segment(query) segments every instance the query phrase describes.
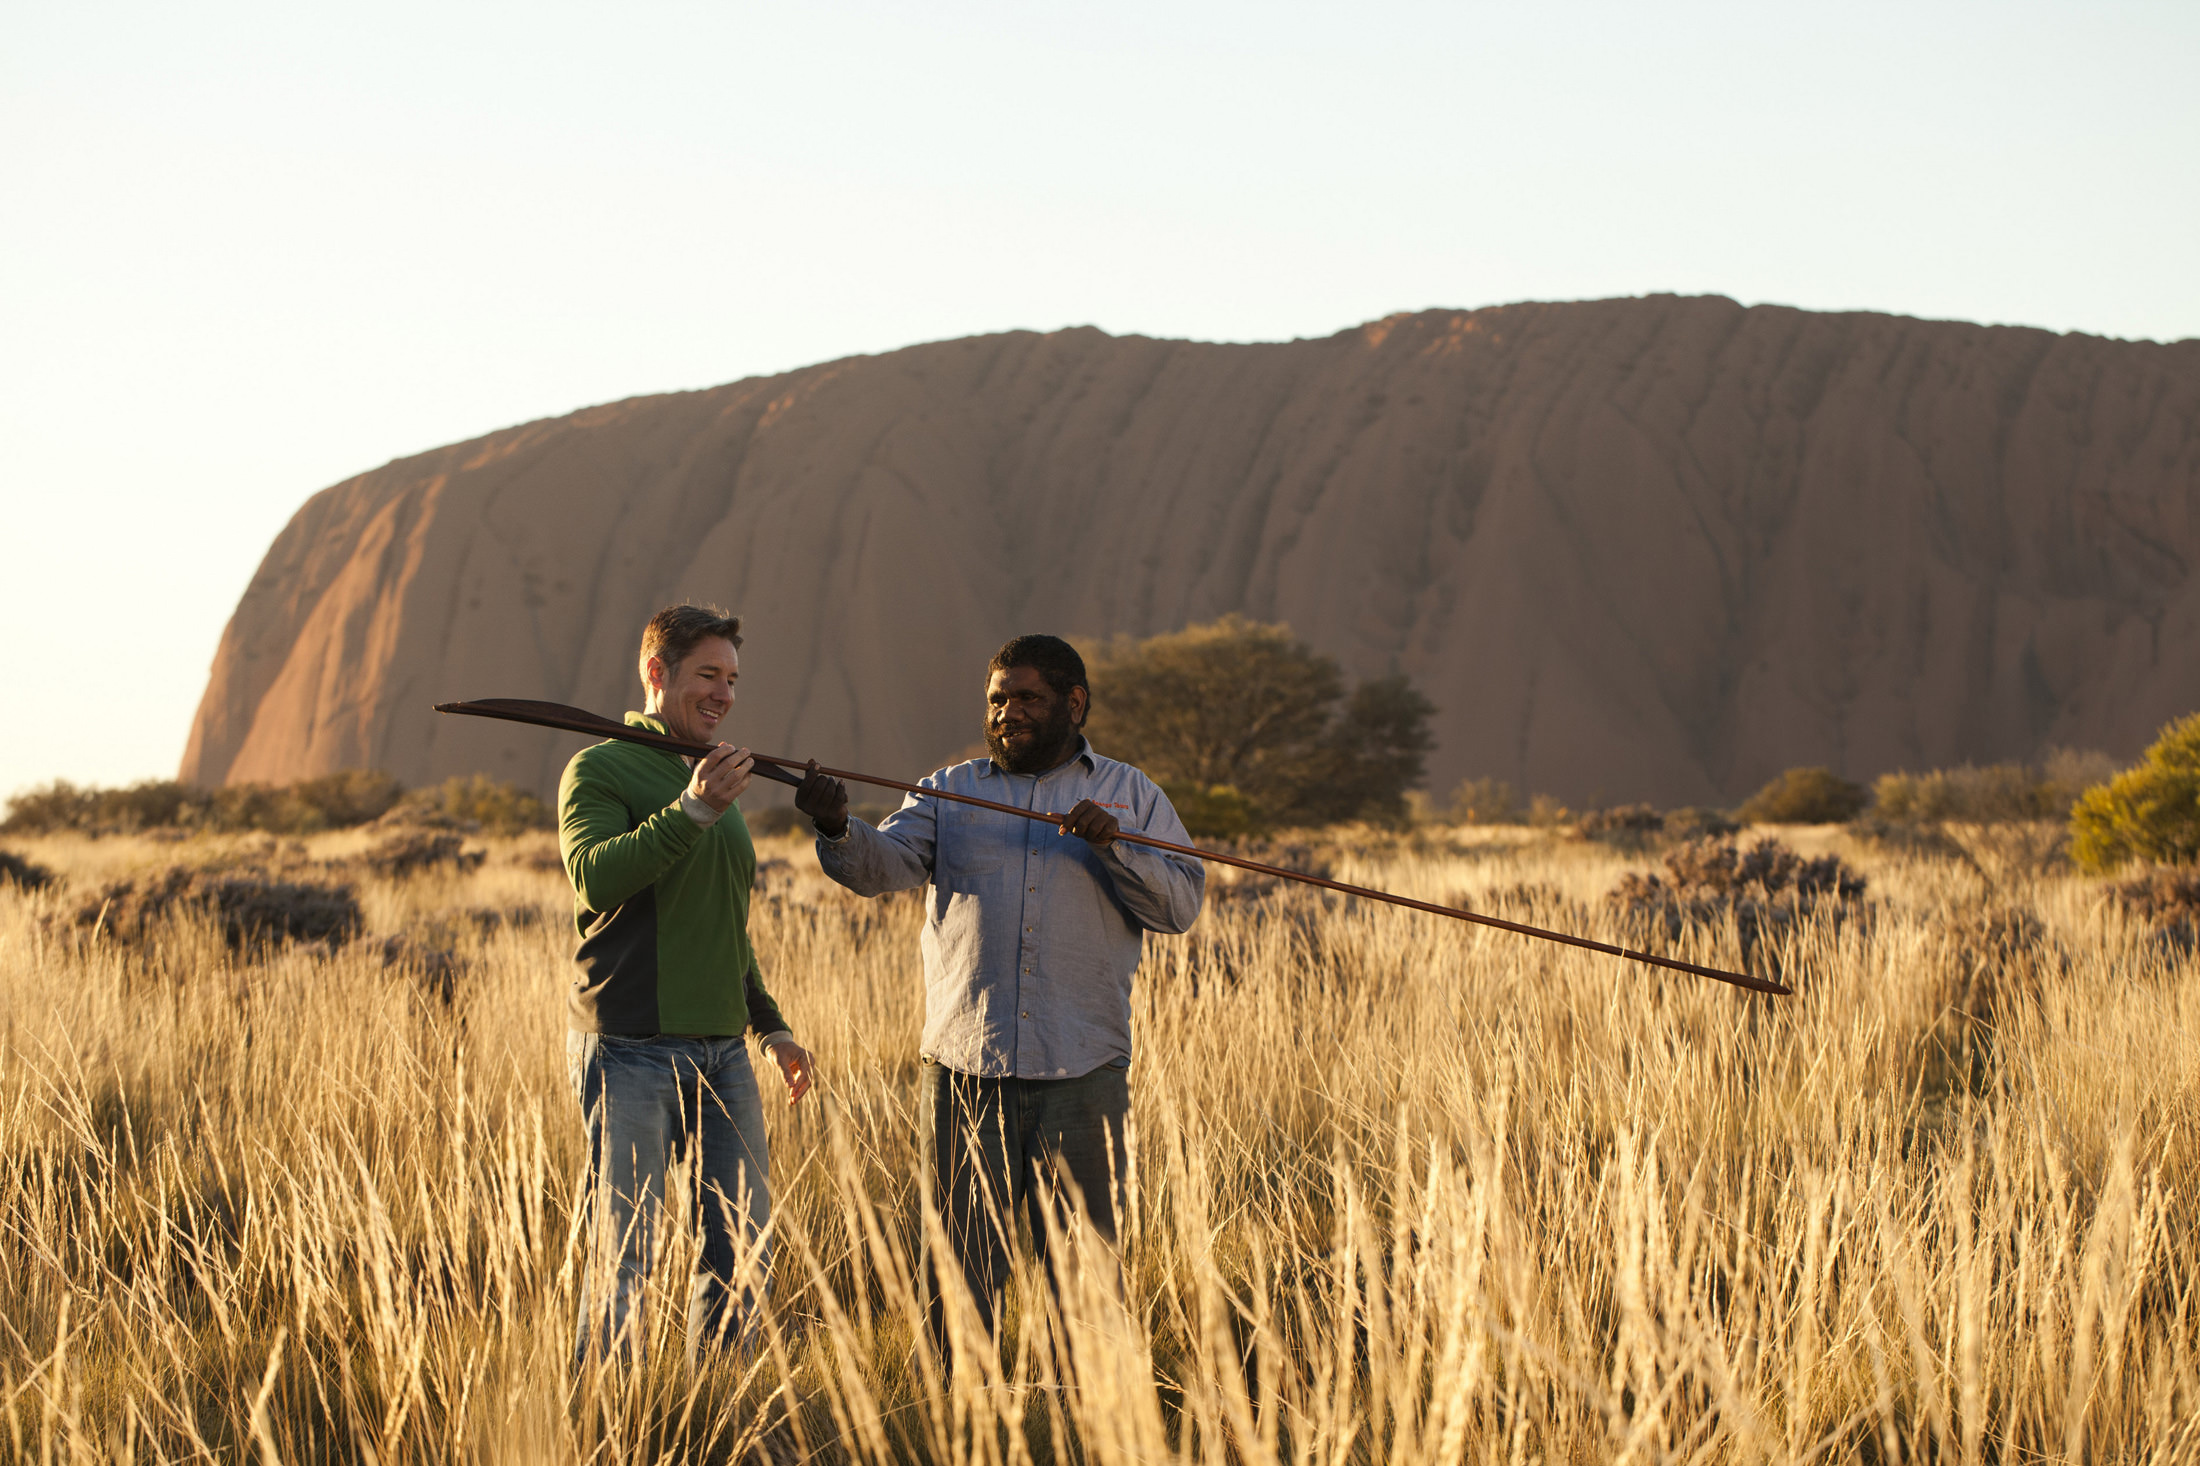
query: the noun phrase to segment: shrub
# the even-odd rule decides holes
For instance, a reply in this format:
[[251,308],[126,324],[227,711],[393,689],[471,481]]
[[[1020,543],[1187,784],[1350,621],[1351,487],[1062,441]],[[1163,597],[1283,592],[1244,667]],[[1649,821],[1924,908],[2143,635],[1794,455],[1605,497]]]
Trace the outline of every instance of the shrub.
[[2160,932],[2182,931],[2189,934],[2200,927],[2200,871],[2190,867],[2155,867],[2110,887],[2111,898],[2121,907],[2144,920]]
[[2166,726],[2140,763],[2116,775],[2107,784],[2087,789],[2072,808],[2071,821],[2071,857],[2085,870],[2103,874],[2135,860],[2167,865],[2190,864],[2200,855],[2200,714],[2191,714]]
[[1526,815],[1526,821],[1530,826],[1540,829],[1557,829],[1574,823],[1576,817],[1571,810],[1555,797],[1544,794],[1537,794],[1531,799]]
[[13,885],[25,891],[40,890],[52,884],[58,879],[50,869],[27,858],[6,850],[0,850],[0,885]]
[[1650,804],[1632,804],[1609,807],[1592,811],[1581,817],[1577,827],[1585,837],[1595,839],[1638,839],[1662,833],[1665,823],[1663,815]]
[[1724,838],[1738,833],[1741,825],[1721,811],[1705,807],[1689,806],[1668,812],[1664,819],[1664,833],[1669,839],[1692,840]]
[[362,912],[350,886],[276,880],[258,873],[218,873],[178,866],[147,876],[108,884],[78,907],[74,920],[77,927],[133,944],[142,943],[167,919],[199,911],[216,918],[231,948],[294,941],[347,941],[362,929]]
[[1516,793],[1508,782],[1492,778],[1463,780],[1453,791],[1448,802],[1448,812],[1453,823],[1468,825],[1508,825],[1521,823],[1521,811]]
[[222,787],[207,795],[202,814],[184,822],[224,831],[256,830],[282,834],[301,834],[356,826],[377,819],[395,806],[403,794],[403,786],[390,774],[372,770],[352,770],[301,780],[288,785],[247,784]]
[[544,801],[515,783],[493,780],[484,775],[454,776],[440,784],[406,793],[402,802],[405,810],[471,826],[493,835],[512,835],[531,830],[554,828],[555,813]]
[[1764,837],[1742,852],[1732,840],[1701,839],[1676,847],[1663,857],[1664,873],[1630,873],[1608,895],[1607,900],[1630,915],[1647,919],[1674,939],[1688,926],[1719,922],[1731,914],[1740,935],[1745,963],[1767,929],[1789,926],[1799,915],[1828,907],[1838,911],[1862,900],[1867,880],[1832,854],[1808,859],[1775,840]]
[[1252,803],[1234,787],[1226,784],[1210,785],[1172,782],[1160,785],[1189,833],[1196,839],[1229,839],[1245,834],[1255,828],[1257,821]]
[[1800,767],[1787,770],[1757,791],[1736,813],[1744,824],[1822,824],[1845,823],[1863,810],[1868,798],[1866,790],[1823,767]]
[[27,834],[71,830],[96,836],[168,828],[195,828],[226,832],[253,830],[284,834],[300,834],[367,823],[391,809],[404,790],[395,778],[383,772],[354,770],[297,781],[289,785],[247,784],[207,790],[169,780],[148,780],[117,789],[83,788],[62,780],[15,796],[0,830]]
[[205,799],[204,792],[171,780],[148,780],[117,789],[82,787],[59,779],[45,786],[18,793],[9,802],[7,819],[0,821],[0,832],[35,834],[68,830],[97,835],[174,826],[185,821],[186,813]]
[[487,859],[484,851],[465,852],[463,837],[456,834],[415,831],[391,836],[359,858],[361,864],[377,875],[391,879],[402,879],[447,866],[456,873],[464,873],[481,865]]

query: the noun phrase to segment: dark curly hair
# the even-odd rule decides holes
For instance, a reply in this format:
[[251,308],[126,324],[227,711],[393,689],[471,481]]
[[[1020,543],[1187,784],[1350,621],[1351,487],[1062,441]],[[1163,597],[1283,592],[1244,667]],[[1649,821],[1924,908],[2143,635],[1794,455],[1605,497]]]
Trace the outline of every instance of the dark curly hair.
[[989,673],[1025,666],[1037,671],[1056,695],[1066,699],[1072,688],[1081,687],[1087,691],[1089,712],[1090,688],[1085,665],[1081,656],[1069,642],[1054,636],[1042,634],[1025,634],[1011,639],[996,652],[988,664]]

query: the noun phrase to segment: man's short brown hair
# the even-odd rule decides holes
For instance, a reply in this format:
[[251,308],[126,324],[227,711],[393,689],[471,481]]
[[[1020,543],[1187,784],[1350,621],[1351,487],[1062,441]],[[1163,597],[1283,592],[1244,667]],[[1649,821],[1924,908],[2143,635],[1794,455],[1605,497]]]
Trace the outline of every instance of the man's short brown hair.
[[649,681],[648,664],[654,656],[664,665],[666,680],[704,638],[722,638],[740,648],[742,619],[718,607],[683,604],[665,608],[654,615],[647,624],[641,640],[639,660],[640,675],[646,687]]

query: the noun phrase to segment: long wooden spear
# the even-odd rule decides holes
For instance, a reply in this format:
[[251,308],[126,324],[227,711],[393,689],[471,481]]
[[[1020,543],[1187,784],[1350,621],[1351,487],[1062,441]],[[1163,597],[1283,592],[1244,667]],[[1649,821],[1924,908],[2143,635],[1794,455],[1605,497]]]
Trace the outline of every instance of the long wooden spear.
[[[1117,839],[1362,898],[1395,905],[1708,978],[1765,994],[1790,995],[1792,988],[1766,978],[1704,966],[1461,909],[1439,905],[1268,864],[1232,854],[1179,844],[1125,829]],[[717,745],[694,743],[610,720],[579,708],[556,703],[514,699],[489,699],[435,704],[436,712],[495,718],[633,742],[691,758],[708,755]],[[1039,811],[859,772],[821,767],[818,772],[834,778],[983,808],[1057,826],[1067,817],[1062,813]],[[796,787],[802,783],[810,763],[751,751],[757,775]]]

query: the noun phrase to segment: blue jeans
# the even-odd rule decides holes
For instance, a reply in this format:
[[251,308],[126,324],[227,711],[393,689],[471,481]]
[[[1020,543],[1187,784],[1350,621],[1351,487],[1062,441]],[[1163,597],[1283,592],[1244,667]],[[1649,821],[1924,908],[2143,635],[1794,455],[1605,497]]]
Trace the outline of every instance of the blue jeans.
[[690,1371],[716,1346],[741,1344],[768,1277],[770,1259],[768,1157],[760,1096],[744,1038],[625,1037],[592,1033],[568,1033],[569,1069],[589,1139],[589,1169],[582,1203],[592,1214],[592,1259],[583,1276],[575,1364],[618,1351],[637,1358],[643,1333],[638,1308],[665,1206],[667,1170],[675,1166],[694,1167],[690,1222],[701,1229],[700,1253],[689,1291],[686,1343]]

